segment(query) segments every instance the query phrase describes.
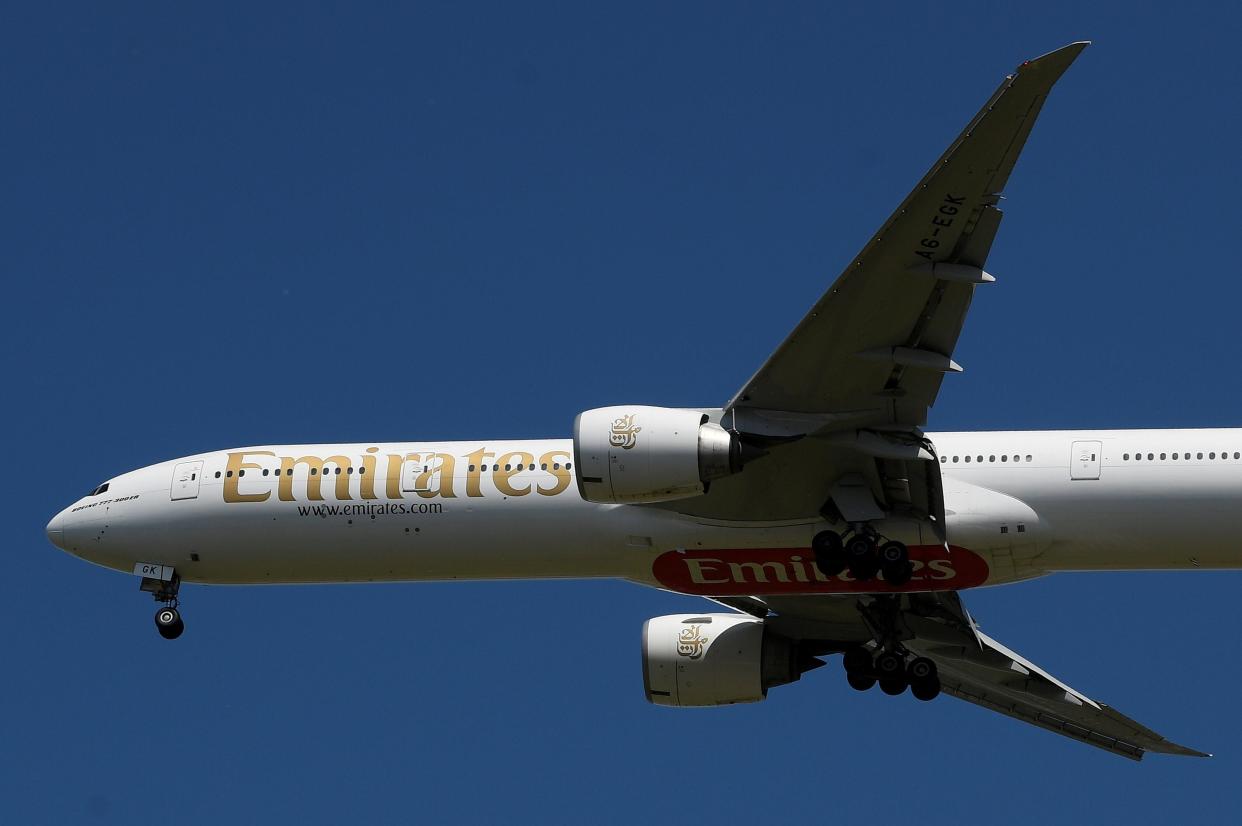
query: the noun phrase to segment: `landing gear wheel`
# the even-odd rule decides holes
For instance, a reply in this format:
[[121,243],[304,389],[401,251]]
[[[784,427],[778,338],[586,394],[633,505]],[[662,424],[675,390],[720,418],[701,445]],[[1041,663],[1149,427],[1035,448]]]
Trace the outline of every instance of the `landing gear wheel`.
[[912,579],[913,571],[913,565],[909,560],[901,562],[893,563],[886,562],[882,565],[881,570],[883,578],[888,585],[895,587],[899,587],[907,583]]
[[938,675],[938,670],[934,661],[924,657],[917,657],[908,664],[906,673],[911,683],[923,682],[936,679]]
[[874,543],[870,537],[862,533],[858,533],[853,536],[845,543],[844,548],[847,556],[852,560],[856,558],[870,556],[874,547]]
[[847,566],[847,559],[842,540],[839,534],[830,530],[825,530],[815,535],[811,543],[815,558],[815,563],[820,572],[829,577],[835,577],[842,573]]
[[879,680],[880,687],[883,692],[891,696],[897,696],[901,694],[906,690],[907,686],[905,679],[901,677],[895,678],[884,678]]
[[875,677],[869,675],[856,672],[849,672],[847,675],[847,681],[852,688],[859,691],[866,691],[873,687],[877,682]]
[[898,587],[910,581],[913,573],[913,566],[909,559],[908,549],[905,544],[897,541],[888,541],[880,546],[878,552],[880,567],[885,582],[891,586]]
[[880,546],[879,551],[879,555],[883,563],[888,564],[893,564],[907,561],[909,557],[907,546],[903,543],[896,541],[889,541]]
[[859,581],[866,581],[874,578],[880,567],[880,562],[875,551],[875,544],[872,537],[862,534],[855,534],[845,545],[845,552],[851,577]]
[[930,701],[940,694],[941,687],[938,677],[938,670],[934,661],[924,657],[917,657],[908,664],[906,674],[913,696],[922,701]]
[[872,656],[866,648],[856,647],[845,651],[843,657],[843,666],[848,674],[872,675],[874,670]]
[[184,623],[177,609],[171,606],[166,606],[161,608],[156,612],[155,621],[158,632],[164,639],[176,639],[184,632]]
[[905,683],[905,666],[904,659],[899,655],[891,651],[880,654],[875,660],[874,666],[876,674],[881,681],[894,680]]

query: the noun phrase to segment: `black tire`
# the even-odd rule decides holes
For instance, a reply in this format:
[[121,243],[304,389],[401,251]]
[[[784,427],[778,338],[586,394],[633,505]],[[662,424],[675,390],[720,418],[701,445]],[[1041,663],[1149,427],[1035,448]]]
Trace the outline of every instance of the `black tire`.
[[905,678],[905,665],[904,658],[894,652],[885,652],[876,657],[874,663],[875,673],[881,680],[892,679],[899,679],[904,682]]
[[155,622],[158,627],[163,628],[170,628],[176,626],[181,620],[179,612],[176,608],[169,606],[159,608],[155,615]]
[[882,562],[889,564],[902,563],[907,561],[909,557],[908,549],[905,544],[897,541],[889,541],[880,546],[879,553]]
[[848,674],[873,675],[874,668],[871,654],[866,648],[857,647],[846,650],[843,655],[843,666]]
[[871,538],[863,534],[855,534],[845,543],[844,548],[847,556],[852,560],[862,557],[866,557],[871,556],[875,545]]
[[842,540],[839,534],[830,530],[825,530],[815,535],[812,541],[812,549],[815,555],[815,564],[822,574],[829,577],[839,576],[847,568],[847,560]]
[[873,676],[851,672],[847,674],[847,681],[852,688],[859,691],[866,691],[872,688],[876,683],[876,678]]
[[911,683],[910,687],[912,695],[917,699],[925,702],[933,700],[939,695],[941,689],[938,679],[929,681]]
[[160,635],[165,639],[176,639],[181,636],[184,630],[184,622],[178,618],[177,622],[169,626],[157,625],[157,629]]
[[872,537],[862,534],[855,534],[845,544],[845,552],[848,562],[848,567],[851,577],[857,581],[867,581],[874,578],[880,569],[880,563],[875,551],[875,544]]
[[912,684],[932,681],[938,679],[938,670],[934,661],[924,657],[916,657],[907,665],[906,672],[907,677]]
[[899,587],[906,584],[912,579],[913,571],[913,565],[909,560],[897,562],[884,562],[881,569],[884,580],[888,585],[895,587]]
[[886,694],[892,696],[898,696],[906,690],[907,684],[904,678],[887,678],[879,680],[880,689]]
[[880,568],[878,560],[871,556],[851,559],[849,565],[850,576],[856,581],[862,582],[866,582],[874,579],[879,571]]

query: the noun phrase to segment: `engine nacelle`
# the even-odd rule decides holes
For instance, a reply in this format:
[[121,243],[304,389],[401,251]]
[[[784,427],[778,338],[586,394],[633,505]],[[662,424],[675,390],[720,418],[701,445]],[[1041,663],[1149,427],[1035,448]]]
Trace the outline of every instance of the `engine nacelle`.
[[798,680],[803,671],[824,664],[819,659],[800,657],[796,644],[767,630],[763,620],[740,614],[682,614],[657,617],[647,621],[643,628],[643,674],[647,700],[653,704],[669,706],[707,706],[754,702],[765,699],[769,687]]
[[741,469],[741,447],[737,436],[714,423],[702,411],[642,406],[616,406],[585,411],[576,418],[574,428],[574,448],[579,490],[585,500],[600,503],[661,502],[703,494],[710,480],[734,474]]

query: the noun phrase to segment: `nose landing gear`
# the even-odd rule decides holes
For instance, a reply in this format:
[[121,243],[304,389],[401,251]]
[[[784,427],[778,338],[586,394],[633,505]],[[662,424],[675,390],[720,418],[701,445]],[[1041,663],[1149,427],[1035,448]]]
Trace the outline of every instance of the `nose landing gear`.
[[143,576],[140,583],[140,590],[151,593],[156,601],[164,604],[157,611],[154,618],[158,633],[165,639],[176,639],[184,632],[184,622],[178,610],[178,595],[181,577],[173,571],[168,579]]
[[178,609],[172,605],[168,605],[155,612],[155,624],[160,635],[166,639],[174,639],[180,636],[184,630],[184,623],[180,616]]

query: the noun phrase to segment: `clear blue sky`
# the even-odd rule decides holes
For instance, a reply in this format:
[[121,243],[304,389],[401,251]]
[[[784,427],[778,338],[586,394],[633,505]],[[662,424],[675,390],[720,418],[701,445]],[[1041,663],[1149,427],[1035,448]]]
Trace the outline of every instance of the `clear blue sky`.
[[613,403],[720,405],[751,374],[1014,65],[1075,39],[1095,40],[1058,86],[1007,189],[1006,219],[988,265],[1000,281],[979,294],[930,426],[941,429],[1242,426],[1239,362],[1239,12],[1228,4],[987,3],[888,4],[419,5],[223,4],[38,4],[0,11],[3,282],[5,574],[0,580],[0,822],[186,823],[608,822],[967,821],[1132,823],[1231,819],[1242,804],[1236,574],[1069,575],[965,595],[987,631],[1073,684],[1178,741],[1218,753],[1211,761],[1151,757],[1139,766],[946,698],[929,705],[849,690],[835,662],[756,706],[678,712],[647,706],[642,697],[637,638],[644,619],[706,603],[617,582],[182,589],[188,632],[173,645],[155,635],[151,602],[131,580],[52,549],[42,531],[52,513],[115,472],[197,451],[252,443],[566,436],[578,410]]

